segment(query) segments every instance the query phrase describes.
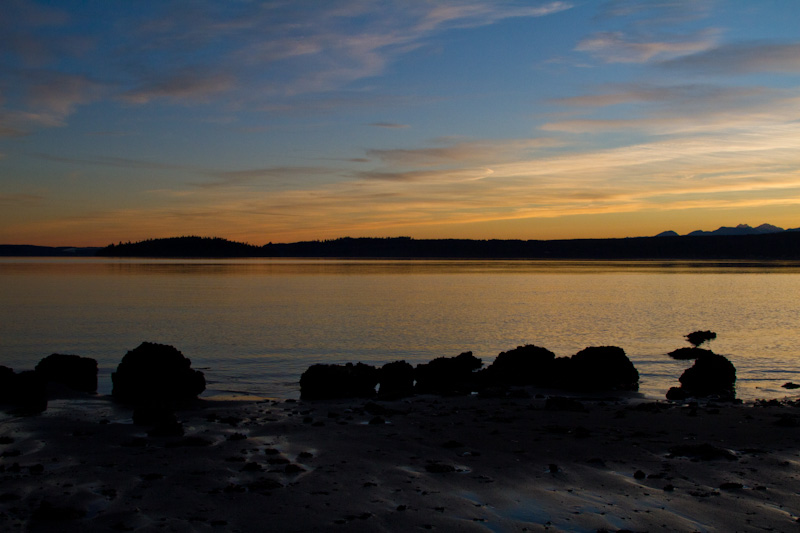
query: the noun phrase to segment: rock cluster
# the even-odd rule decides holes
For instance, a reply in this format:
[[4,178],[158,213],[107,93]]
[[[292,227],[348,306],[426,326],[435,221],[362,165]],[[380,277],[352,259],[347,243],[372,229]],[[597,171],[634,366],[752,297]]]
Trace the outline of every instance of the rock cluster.
[[482,370],[482,360],[468,351],[454,357],[440,357],[414,367],[404,361],[389,363],[380,368],[360,363],[353,365],[319,364],[310,366],[300,378],[301,395],[302,399],[324,399],[378,396],[388,398],[398,398],[416,393],[446,395],[485,391],[499,387],[530,385],[574,391],[638,390],[639,373],[621,347],[587,347],[571,357],[556,358],[553,352],[541,347],[527,345],[499,354],[492,364]]
[[670,388],[666,395],[667,399],[681,401],[690,398],[715,397],[725,400],[735,400],[736,369],[728,359],[707,349],[697,348],[700,344],[716,338],[716,333],[709,331],[696,331],[684,336],[694,346],[681,348],[667,354],[672,358],[683,360],[694,360],[694,364],[685,370],[679,379],[680,386]]
[[16,373],[10,368],[0,365],[0,402],[16,412],[27,414],[39,413],[46,410],[48,402],[48,387],[54,385],[76,391],[88,393],[97,392],[97,377],[98,369],[96,360],[75,355],[53,354],[44,358],[36,365],[35,370],[27,370]]

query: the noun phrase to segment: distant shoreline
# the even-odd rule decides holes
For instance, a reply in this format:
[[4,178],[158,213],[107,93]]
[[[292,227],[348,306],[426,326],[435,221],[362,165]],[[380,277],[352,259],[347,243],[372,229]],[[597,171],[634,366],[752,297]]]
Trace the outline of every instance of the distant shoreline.
[[157,258],[291,258],[450,259],[659,260],[800,260],[800,231],[752,235],[698,235],[642,237],[607,239],[535,240],[414,239],[407,237],[383,238],[343,238],[331,240],[272,244],[258,246],[217,238],[195,237],[179,237],[147,240],[133,243],[121,243],[103,248],[91,247],[51,247],[27,245],[0,245],[0,256],[43,257],[122,257]]

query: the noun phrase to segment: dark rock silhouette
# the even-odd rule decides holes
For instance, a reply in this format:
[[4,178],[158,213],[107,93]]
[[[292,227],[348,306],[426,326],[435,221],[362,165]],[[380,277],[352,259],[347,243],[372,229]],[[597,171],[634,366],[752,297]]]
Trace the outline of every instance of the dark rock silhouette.
[[585,391],[608,390],[638,390],[639,373],[622,348],[614,346],[586,347],[571,357],[569,364],[565,364],[568,375],[561,377],[567,389]]
[[96,359],[82,357],[77,355],[53,354],[43,359],[36,365],[35,370],[45,382],[52,382],[62,384],[77,391],[92,392],[97,392],[97,380],[98,368]]
[[404,361],[396,361],[394,362],[385,364],[380,368],[379,375],[379,396],[384,399],[396,398],[400,398],[412,395],[414,391],[414,369],[412,365]]
[[482,374],[487,383],[492,384],[517,385],[531,385],[546,386],[552,384],[555,354],[546,348],[530,345],[525,345],[499,354],[489,367],[484,370]]
[[684,400],[689,397],[701,397],[716,396],[722,399],[727,399],[731,400],[735,398],[735,391],[736,371],[734,365],[725,357],[706,350],[705,353],[698,357],[692,367],[686,369],[679,379],[681,385],[670,389],[667,394],[667,398],[671,400]]
[[708,354],[713,354],[713,352],[709,350],[695,347],[684,347],[675,350],[667,354],[674,359],[681,360],[691,360],[696,359],[701,356]]
[[674,401],[682,401],[686,400],[689,396],[685,389],[681,387],[671,387],[666,394],[666,399]]
[[191,361],[173,346],[145,342],[125,355],[112,376],[113,389],[112,394],[115,399],[126,403],[143,404],[189,400],[194,399],[205,390],[205,378],[202,372],[191,369]]
[[721,355],[710,353],[697,358],[693,366],[686,370],[680,378],[681,387],[685,389],[691,396],[702,396],[719,395],[725,397],[731,397],[735,396],[736,371],[734,366],[728,359]]
[[686,335],[685,337],[695,348],[706,342],[717,338],[716,333],[708,330],[704,331],[695,331]]
[[35,414],[40,413],[46,410],[48,401],[47,396],[46,384],[39,374],[34,371],[21,371],[16,374],[11,381],[11,387],[9,393],[9,402],[13,407],[15,412],[22,414]]
[[12,368],[0,365],[0,403],[10,403],[12,399],[12,394],[15,384],[16,375]]
[[379,370],[372,365],[348,363],[344,365],[326,364],[316,364],[309,367],[301,376],[300,381],[301,399],[312,400],[363,397],[368,398],[374,396],[379,377]]
[[416,380],[416,385],[415,389],[417,393],[450,394],[466,394],[472,392],[475,387],[477,376],[474,371],[480,369],[482,365],[481,359],[474,356],[471,351],[462,353],[455,357],[439,357],[425,364],[419,364],[415,369],[414,375]]

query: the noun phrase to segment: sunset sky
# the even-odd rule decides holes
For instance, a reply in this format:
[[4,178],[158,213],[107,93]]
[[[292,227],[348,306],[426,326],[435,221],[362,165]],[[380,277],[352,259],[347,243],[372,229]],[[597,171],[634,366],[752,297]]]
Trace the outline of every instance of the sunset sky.
[[672,229],[680,233],[742,223],[800,227],[800,2],[795,0],[439,1],[255,1],[2,0],[0,16],[0,243],[80,246],[181,235],[217,236],[256,244],[342,237],[491,238],[549,239],[642,236]]

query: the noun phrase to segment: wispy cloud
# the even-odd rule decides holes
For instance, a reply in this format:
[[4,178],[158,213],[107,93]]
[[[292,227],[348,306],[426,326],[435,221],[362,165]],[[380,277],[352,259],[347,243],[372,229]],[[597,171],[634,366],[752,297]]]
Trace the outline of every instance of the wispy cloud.
[[746,74],[762,72],[791,73],[800,73],[800,43],[762,43],[734,43],[716,47],[686,56],[665,61],[660,64],[665,68],[689,70],[706,74]]
[[106,89],[104,85],[81,75],[66,74],[47,70],[15,71],[9,74],[15,84],[25,88],[24,99],[17,108],[9,108],[12,103],[0,98],[0,137],[9,137],[26,135],[39,128],[64,126],[66,120],[78,106],[88,104],[101,98]]
[[263,184],[287,186],[296,185],[298,181],[307,180],[324,176],[329,179],[339,173],[338,169],[327,167],[302,167],[298,166],[292,167],[277,167],[220,171],[210,171],[204,172],[213,178],[213,181],[199,182],[193,182],[192,185],[200,188],[211,189],[242,186],[256,184]]
[[494,141],[479,141],[448,143],[444,146],[439,146],[414,149],[372,149],[367,152],[370,157],[376,158],[385,163],[406,166],[431,166],[458,163],[466,163],[470,164],[478,162],[484,164],[519,156],[524,153],[528,155],[533,151],[560,145],[561,141],[551,138],[542,137],[533,139]]
[[[605,131],[643,131],[656,135],[688,133],[730,131],[789,123],[800,119],[800,98],[786,95],[792,91],[779,91],[756,88],[734,88],[721,91],[717,99],[710,98],[714,91],[710,92],[707,98],[693,99],[681,102],[670,97],[659,101],[663,104],[631,117],[613,118],[584,118],[556,121],[543,124],[540,129],[548,132],[597,133]],[[607,102],[620,103],[635,102],[637,98],[648,98],[656,95],[628,94],[619,93],[615,95],[601,95],[597,97],[581,97],[600,105]],[[668,96],[669,92],[660,95]]]
[[370,126],[389,129],[403,129],[411,127],[406,124],[389,122],[376,122],[369,124]]
[[77,157],[56,156],[44,153],[38,153],[34,156],[47,160],[77,165],[109,166],[110,167],[134,169],[163,170],[189,169],[190,167],[174,164],[160,162],[110,156],[99,156]]
[[15,193],[17,194],[0,194],[0,205],[17,207],[38,204],[45,198],[43,195],[37,194]]
[[120,98],[128,103],[139,104],[145,104],[158,99],[168,99],[176,103],[182,103],[186,104],[202,102],[206,102],[215,95],[225,92],[234,87],[235,83],[233,76],[220,72],[209,73],[191,69],[187,69],[180,72],[176,72],[164,78],[155,77],[146,81],[140,86],[121,94]]
[[664,60],[708,50],[716,44],[716,31],[705,31],[697,35],[683,36],[673,36],[668,39],[654,41],[641,38],[632,38],[620,32],[605,32],[597,33],[582,40],[576,47],[576,51],[586,52],[607,63],[643,63],[655,60]]
[[622,84],[600,88],[603,92],[581,96],[551,99],[551,102],[562,105],[582,107],[603,107],[641,102],[659,104],[700,106],[706,108],[756,96],[764,95],[769,92],[764,87],[736,87],[705,84],[695,84],[660,86],[649,84]]
[[[61,124],[81,105],[110,97],[137,106],[159,101],[182,105],[204,104],[224,98],[230,108],[258,110],[298,110],[308,103],[315,109],[325,108],[323,101],[297,101],[305,95],[323,94],[337,102],[353,83],[382,74],[391,63],[411,51],[426,45],[437,33],[456,28],[474,28],[494,24],[510,18],[541,17],[571,8],[569,2],[553,1],[532,6],[485,0],[442,2],[391,2],[372,3],[345,0],[332,2],[246,2],[222,4],[206,0],[194,2],[189,10],[176,1],[153,4],[150,9],[109,11],[110,19],[86,36],[84,23],[63,11],[16,0],[11,0],[0,28],[0,42],[7,51],[8,64],[16,66],[17,97],[6,103],[6,114],[27,112],[34,116],[48,114],[51,124]],[[6,137],[47,124],[45,120],[20,126],[5,121],[0,129]],[[106,81],[95,81],[78,72],[92,71],[101,63]],[[45,26],[58,27],[57,41],[49,40],[48,33],[30,31]],[[49,74],[32,68],[47,64]]]

